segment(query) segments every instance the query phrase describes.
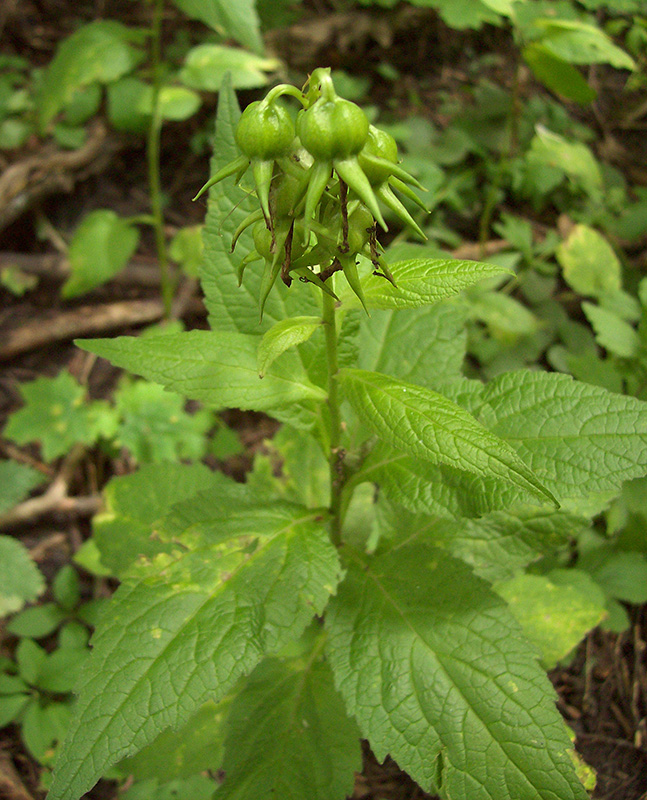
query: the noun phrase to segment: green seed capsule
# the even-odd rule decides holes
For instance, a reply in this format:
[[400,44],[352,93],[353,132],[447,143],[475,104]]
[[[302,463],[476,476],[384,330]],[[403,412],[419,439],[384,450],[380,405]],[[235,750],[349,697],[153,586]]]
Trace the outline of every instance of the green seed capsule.
[[252,161],[269,161],[286,156],[289,152],[295,137],[295,129],[289,114],[284,108],[264,101],[257,101],[250,104],[244,111],[238,123],[235,134],[236,143],[243,154]]
[[364,146],[368,137],[369,123],[365,114],[356,104],[338,97],[329,100],[322,97],[309,108],[299,113],[296,126],[299,139],[308,152],[316,159],[322,161],[332,161],[338,159],[345,159],[357,154]]

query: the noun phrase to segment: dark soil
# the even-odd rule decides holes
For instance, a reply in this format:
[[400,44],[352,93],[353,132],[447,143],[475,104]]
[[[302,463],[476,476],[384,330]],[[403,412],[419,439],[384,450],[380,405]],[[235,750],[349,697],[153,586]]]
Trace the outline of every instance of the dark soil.
[[[41,375],[54,376],[64,367],[87,382],[93,397],[108,397],[119,375],[115,369],[75,349],[68,338],[57,333],[61,314],[83,307],[90,319],[100,306],[127,300],[154,300],[160,294],[150,269],[156,263],[152,238],[145,236],[127,281],[116,281],[77,300],[63,301],[59,292],[64,273],[48,265],[56,263],[56,236],[41,238],[36,234],[44,219],[65,237],[89,210],[111,207],[125,216],[149,213],[145,159],[141,140],[108,132],[105,145],[112,154],[100,169],[71,177],[69,190],[42,194],[0,232],[0,268],[22,256],[41,277],[38,287],[19,299],[0,287],[0,357],[8,339],[26,325],[36,325],[41,334],[40,343],[2,361],[0,373],[0,424],[20,403],[17,386]],[[271,32],[268,45],[301,75],[322,63],[357,74],[370,74],[385,59],[397,66],[403,77],[395,85],[376,81],[372,102],[396,107],[404,117],[412,94],[424,99],[432,113],[436,113],[435,92],[458,92],[468,77],[464,55],[501,49],[500,80],[508,83],[505,36],[498,30],[450,35],[432,11],[397,8],[392,11],[370,10],[334,13],[323,0],[312,0],[304,17],[288,29]],[[638,800],[647,798],[647,689],[646,668],[647,614],[644,608],[632,608],[632,628],[620,636],[594,630],[581,645],[568,667],[556,669],[551,676],[559,697],[559,708],[576,733],[576,748],[599,775],[594,797],[600,800]],[[106,15],[129,24],[146,25],[149,5],[125,0],[73,2],[66,0],[5,0],[0,12],[0,28],[5,52],[22,55],[40,67],[50,61],[56,44],[83,22]],[[171,233],[174,227],[202,222],[205,206],[190,200],[208,175],[208,154],[194,155],[187,142],[210,121],[215,105],[212,97],[196,119],[185,125],[168,125],[163,132],[163,180],[170,202],[165,214]],[[58,511],[10,530],[30,548],[44,574],[51,579],[90,533],[88,517]],[[0,731],[0,800],[28,800],[45,796],[38,788],[39,768],[25,751],[15,725]],[[380,766],[366,746],[364,773],[358,776],[353,797],[374,800],[422,800],[427,797],[390,759]],[[253,452],[277,427],[263,415],[226,412],[226,423],[238,431],[247,453],[223,465],[230,474],[242,481]],[[126,471],[129,463],[90,451],[76,467],[71,489],[76,497],[99,490],[111,475]],[[617,165],[629,171],[646,162],[644,138],[624,140],[612,151]],[[191,285],[181,314],[188,326],[206,327],[206,313]],[[0,168],[45,155],[45,144],[34,138],[19,152],[0,155]],[[34,464],[53,477],[55,473],[41,462],[36,448],[19,451],[0,440],[0,454]],[[598,107],[600,133],[606,142],[616,134],[612,103]],[[115,784],[103,781],[87,797],[109,800],[116,797]],[[169,35],[185,22],[169,7],[165,27]],[[132,333],[142,326],[129,321],[110,329],[110,333]],[[188,24],[189,36],[199,36],[199,26]],[[7,636],[0,647],[10,651],[14,643]],[[108,584],[92,591],[109,592]]]

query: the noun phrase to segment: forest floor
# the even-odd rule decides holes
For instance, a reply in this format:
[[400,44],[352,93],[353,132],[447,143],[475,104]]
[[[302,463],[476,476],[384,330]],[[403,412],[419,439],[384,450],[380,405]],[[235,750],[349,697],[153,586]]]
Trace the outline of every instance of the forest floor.
[[[54,376],[64,367],[88,384],[91,397],[109,397],[119,375],[116,370],[73,347],[73,337],[133,333],[162,316],[152,234],[145,235],[135,258],[120,278],[76,300],[62,300],[59,290],[68,270],[56,231],[71,231],[85,213],[97,208],[112,208],[124,216],[148,213],[146,166],[142,140],[111,132],[98,118],[80,158],[65,160],[51,143],[34,139],[19,151],[0,154],[0,172],[22,168],[18,193],[0,181],[0,268],[13,264],[38,278],[38,287],[19,298],[0,286],[0,426],[21,403],[17,387],[40,376]],[[575,732],[577,750],[598,773],[597,800],[638,800],[647,798],[647,698],[646,671],[647,613],[645,608],[629,608],[632,627],[620,636],[595,630],[588,635],[568,665],[551,672],[562,713]],[[459,91],[466,72],[454,57],[474,34],[456,34],[457,42],[442,41],[433,12],[411,15],[362,10],[336,14],[313,2],[308,13],[292,26],[269,34],[268,45],[293,69],[305,72],[321,63],[361,75],[387,56],[405,77],[391,100],[404,117],[411,92],[423,75],[440,91]],[[5,0],[3,46],[41,66],[50,61],[56,45],[81,22],[94,18],[101,3],[60,0]],[[188,123],[167,125],[163,133],[162,179],[170,202],[165,212],[169,230],[203,222],[205,206],[190,200],[209,174],[206,156],[195,156],[187,143],[214,112],[214,102]],[[4,531],[21,538],[48,580],[66,563],[90,533],[90,519],[83,504],[59,499],[32,510],[25,518]],[[38,766],[24,749],[17,725],[0,730],[0,799],[5,800],[40,800]],[[421,800],[427,796],[389,760],[380,766],[366,747],[364,772],[357,779],[353,798],[369,800]],[[109,477],[129,470],[129,460],[90,450],[66,474],[67,500],[96,496]],[[225,419],[238,433],[246,451],[224,465],[229,473],[242,480],[255,450],[276,426],[260,415],[232,411]],[[206,314],[196,282],[184,281],[175,310],[188,327],[206,327]],[[26,461],[53,480],[71,465],[42,463],[37,449],[20,449],[0,439],[0,457]],[[146,22],[146,5],[116,0],[105,4],[105,14],[131,24]],[[86,797],[116,798],[115,783],[103,782]],[[85,577],[84,591],[109,593],[112,584]],[[486,43],[488,48],[505,47],[505,38],[495,31]],[[15,643],[5,635],[0,646],[8,653]],[[389,98],[377,91],[373,103],[386,103]],[[416,27],[416,47],[406,47]]]

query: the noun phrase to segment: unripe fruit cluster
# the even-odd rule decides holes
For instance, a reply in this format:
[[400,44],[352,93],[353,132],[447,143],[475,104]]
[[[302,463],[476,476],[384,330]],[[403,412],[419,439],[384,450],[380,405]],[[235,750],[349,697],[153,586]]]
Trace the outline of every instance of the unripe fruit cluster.
[[[424,209],[424,205],[410,187],[424,188],[399,165],[395,140],[388,133],[370,125],[365,113],[356,104],[337,96],[329,69],[319,68],[312,73],[302,92],[287,83],[274,87],[263,100],[249,104],[241,116],[234,135],[241,155],[216,173],[201,190],[198,196],[211,186],[233,174],[238,182],[250,166],[259,207],[244,220],[233,235],[232,251],[244,229],[254,224],[254,249],[246,255],[239,266],[239,283],[247,265],[255,260],[264,261],[260,301],[262,317],[264,304],[278,276],[289,286],[294,276],[318,286],[322,291],[335,296],[329,279],[335,272],[343,271],[350,286],[364,305],[364,300],[357,268],[357,257],[363,255],[373,263],[375,273],[393,282],[376,239],[376,222],[386,230],[379,200],[422,239],[425,234],[394,192],[394,188]],[[287,95],[297,97],[302,107],[296,117],[296,125],[280,99]]]

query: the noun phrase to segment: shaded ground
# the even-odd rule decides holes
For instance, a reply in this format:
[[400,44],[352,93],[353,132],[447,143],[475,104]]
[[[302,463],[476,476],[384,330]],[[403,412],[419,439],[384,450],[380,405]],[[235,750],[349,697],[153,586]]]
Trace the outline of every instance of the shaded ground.
[[[97,146],[86,158],[54,175],[56,152],[34,140],[10,159],[0,153],[1,168],[29,163],[52,177],[50,184],[21,187],[28,201],[21,213],[12,213],[9,194],[0,192],[0,215],[7,214],[0,233],[0,267],[14,262],[41,278],[37,289],[18,299],[0,287],[0,423],[19,405],[18,384],[41,375],[54,375],[65,365],[78,377],[88,378],[92,396],[108,396],[115,383],[117,371],[72,347],[72,336],[130,332],[161,317],[161,307],[152,238],[148,235],[124,277],[75,301],[61,301],[59,291],[66,265],[56,250],[56,236],[36,237],[37,226],[47,219],[53,230],[71,231],[85,212],[108,206],[127,216],[148,212],[145,161],[139,139],[116,135],[98,124],[90,136]],[[603,800],[637,800],[647,797],[647,682],[645,658],[647,615],[644,608],[631,609],[633,628],[620,636],[594,631],[580,647],[569,666],[555,670],[551,676],[559,697],[560,709],[577,734],[577,749],[599,774],[594,797]],[[420,91],[421,65],[425,65],[426,86],[451,92],[466,78],[457,56],[465,52],[506,46],[500,32],[486,32],[480,39],[456,34],[449,39],[432,11],[399,11],[329,15],[324,3],[312,3],[311,11],[292,28],[270,34],[270,45],[293,67],[305,71],[322,62],[360,75],[387,57],[403,72],[392,96],[387,96],[387,85],[377,84],[372,102],[397,104],[405,111],[412,92],[433,104],[429,88]],[[101,3],[71,3],[66,0],[7,0],[0,17],[7,47],[41,65],[49,61],[56,43],[79,23],[102,15]],[[207,176],[207,157],[194,155],[186,142],[205,124],[214,108],[208,102],[200,117],[182,126],[166,126],[163,137],[163,181],[171,201],[166,216],[170,229],[202,221],[205,206],[189,200]],[[89,534],[89,519],[79,506],[67,511],[54,506],[11,529],[31,550],[45,575],[50,579]],[[27,756],[15,726],[0,731],[0,798],[19,800],[39,799],[37,765]],[[357,779],[354,798],[372,800],[422,800],[426,795],[390,761],[379,765],[366,748],[364,774]],[[75,465],[69,481],[69,494],[75,498],[95,494],[112,474],[126,471],[128,464],[93,451]],[[275,428],[262,415],[229,413],[225,421],[238,431],[248,453],[226,464],[227,471],[241,479],[254,449]],[[602,140],[617,164],[639,179],[645,138],[619,138],[612,120],[613,104],[609,102],[610,116],[600,123]],[[205,327],[207,318],[195,283],[185,282],[176,311],[190,326]],[[131,23],[146,22],[146,5],[113,0],[104,11]],[[0,442],[2,457],[18,457],[55,476],[38,458],[38,453],[25,448],[19,455],[7,442]],[[102,783],[88,797],[115,798],[114,784]],[[87,591],[109,592],[109,585],[89,586]]]

